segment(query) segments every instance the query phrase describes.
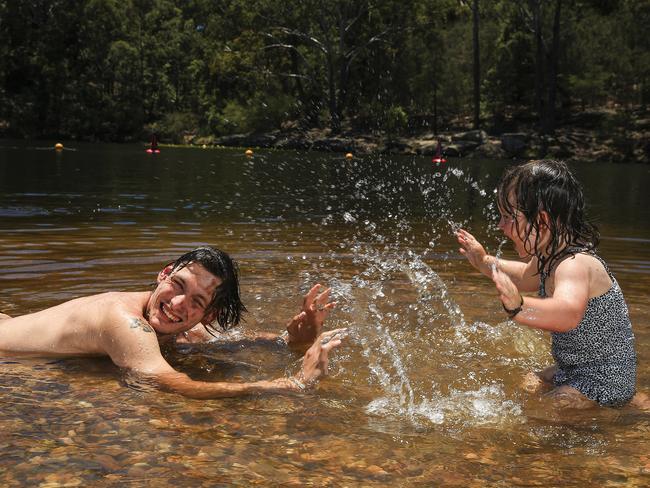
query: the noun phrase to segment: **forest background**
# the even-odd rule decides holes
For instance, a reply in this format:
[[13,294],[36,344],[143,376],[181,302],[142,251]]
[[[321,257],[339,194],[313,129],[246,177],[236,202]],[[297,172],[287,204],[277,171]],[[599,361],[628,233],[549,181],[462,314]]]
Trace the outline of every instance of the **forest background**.
[[0,0],[0,137],[117,141],[145,140],[155,131],[163,142],[211,144],[228,141],[233,134],[266,135],[255,139],[263,145],[316,133],[325,138],[363,138],[384,142],[366,146],[383,149],[413,147],[399,142],[409,138],[434,139],[477,128],[479,143],[506,133],[521,132],[539,142],[535,151],[559,153],[619,161],[650,162],[650,121],[647,110],[650,93],[650,0],[95,0]]

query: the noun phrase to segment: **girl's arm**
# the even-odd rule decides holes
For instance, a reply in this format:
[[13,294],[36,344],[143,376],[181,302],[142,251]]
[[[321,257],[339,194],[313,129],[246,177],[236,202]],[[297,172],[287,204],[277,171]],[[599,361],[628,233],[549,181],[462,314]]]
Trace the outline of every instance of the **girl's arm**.
[[482,245],[477,241],[475,237],[465,230],[462,229],[457,232],[457,238],[461,248],[459,249],[460,253],[466,257],[472,266],[486,276],[492,278],[493,274],[493,270],[496,266],[501,272],[506,274],[519,290],[526,292],[532,292],[537,290],[539,285],[539,280],[536,274],[536,258],[531,259],[528,263],[518,261],[499,259],[487,253]]
[[521,311],[511,318],[521,324],[531,327],[554,332],[566,332],[576,328],[584,315],[589,298],[589,272],[587,268],[575,260],[566,260],[558,265],[554,274],[555,284],[553,296],[548,298],[522,297],[514,283],[507,274],[499,270],[494,271],[492,278],[497,288],[504,307],[510,310],[516,310],[521,304]]

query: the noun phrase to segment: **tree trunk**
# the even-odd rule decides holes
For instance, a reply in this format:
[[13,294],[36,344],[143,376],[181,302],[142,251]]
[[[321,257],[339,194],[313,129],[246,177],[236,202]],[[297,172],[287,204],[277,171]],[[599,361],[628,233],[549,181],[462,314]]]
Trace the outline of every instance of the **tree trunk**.
[[342,15],[339,13],[339,52],[340,60],[339,75],[338,98],[337,107],[339,111],[339,121],[342,117],[344,108],[346,104],[348,79],[349,79],[349,72],[350,60],[343,54],[346,52],[345,35],[345,27]]
[[140,12],[139,15],[138,49],[139,59],[139,78],[140,100],[143,120],[147,121],[146,94],[144,68],[144,48],[143,43],[144,13]]
[[479,29],[479,0],[473,0],[473,4],[472,8],[473,14],[473,75],[474,91],[473,95],[474,109],[474,129],[480,129],[480,74]]
[[556,0],[556,6],[554,16],[553,31],[552,46],[550,55],[548,89],[548,102],[544,119],[543,133],[548,134],[552,134],[555,129],[555,113],[556,109],[557,79],[558,71],[560,39],[560,25],[562,0]]
[[328,52],[327,57],[328,85],[328,97],[330,116],[330,127],[333,134],[338,134],[340,131],[340,118],[339,109],[337,104],[337,100],[334,71],[335,70],[331,52]]
[[541,0],[532,0],[531,4],[533,20],[533,27],[535,39],[536,56],[535,57],[535,108],[537,112],[539,128],[543,128],[544,114],[545,110],[544,103],[544,80],[545,50],[543,45],[542,30],[542,23]]
[[438,135],[438,117],[437,96],[437,91],[438,87],[436,82],[434,82],[433,87],[433,129],[434,135]]

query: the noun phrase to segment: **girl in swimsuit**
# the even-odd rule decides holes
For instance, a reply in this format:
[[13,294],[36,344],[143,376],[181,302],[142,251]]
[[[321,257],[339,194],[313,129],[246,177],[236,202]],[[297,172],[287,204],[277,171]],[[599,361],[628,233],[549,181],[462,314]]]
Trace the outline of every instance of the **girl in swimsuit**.
[[[595,405],[619,406],[629,402],[635,394],[636,374],[636,356],[633,333],[626,304],[620,287],[602,259],[594,253],[600,239],[598,231],[585,217],[582,188],[564,162],[540,160],[509,168],[498,185],[497,195],[500,217],[499,227],[512,242],[521,261],[502,260],[488,254],[480,243],[463,228],[457,232],[460,251],[474,267],[493,280],[508,318],[518,323],[551,332],[554,365],[537,374],[539,379],[554,386],[551,395],[559,406],[584,407]],[[537,296],[522,296],[521,292],[537,292]]]

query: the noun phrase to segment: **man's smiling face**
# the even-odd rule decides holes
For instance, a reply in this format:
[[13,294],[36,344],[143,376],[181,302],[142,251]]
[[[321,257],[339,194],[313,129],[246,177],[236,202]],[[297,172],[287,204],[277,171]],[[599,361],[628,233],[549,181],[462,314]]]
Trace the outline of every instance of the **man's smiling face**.
[[158,276],[158,285],[152,294],[147,305],[147,319],[150,325],[160,334],[177,334],[192,328],[204,319],[206,307],[210,304],[217,288],[221,284],[221,280],[208,271],[201,265],[197,263],[190,263],[186,266],[172,273],[171,266],[166,267]]

